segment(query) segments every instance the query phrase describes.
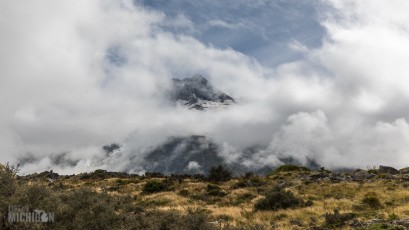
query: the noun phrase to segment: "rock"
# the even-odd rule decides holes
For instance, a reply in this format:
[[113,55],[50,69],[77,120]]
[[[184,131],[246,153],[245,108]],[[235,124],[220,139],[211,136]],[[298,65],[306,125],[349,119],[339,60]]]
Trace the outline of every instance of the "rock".
[[381,219],[380,219],[371,219],[367,221],[367,224],[372,225],[372,224],[381,223],[385,221]]
[[374,178],[377,175],[369,173],[366,171],[357,171],[355,172],[354,172],[352,176],[352,180],[357,181],[362,181]]
[[319,180],[330,176],[328,175],[330,174],[321,172],[317,172],[315,173],[311,173],[313,174],[309,175],[309,178],[313,180]]
[[379,166],[378,173],[383,174],[399,174],[399,170],[396,169],[392,167],[388,166],[381,166],[383,165]]
[[339,176],[335,176],[333,175],[329,178],[332,183],[338,183],[345,180],[345,179]]
[[409,219],[401,219],[399,220],[393,220],[392,223],[394,225],[398,225],[403,226],[407,228],[409,228]]

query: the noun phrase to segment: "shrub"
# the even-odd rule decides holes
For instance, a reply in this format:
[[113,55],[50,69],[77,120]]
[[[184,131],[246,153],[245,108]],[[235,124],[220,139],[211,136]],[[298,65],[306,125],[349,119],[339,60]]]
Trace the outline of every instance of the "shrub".
[[143,193],[147,193],[147,194],[160,192],[167,191],[171,190],[171,186],[174,184],[171,181],[165,180],[162,181],[153,179],[155,180],[151,180],[147,181],[143,188]]
[[208,181],[218,182],[222,182],[230,180],[232,177],[231,172],[227,169],[225,169],[222,165],[218,165],[220,166],[212,167],[209,170]]
[[181,196],[186,197],[190,195],[190,192],[188,190],[184,189],[181,190],[177,193]]
[[13,195],[16,189],[16,173],[18,172],[18,168],[13,166],[11,166],[7,163],[6,165],[0,164],[0,199],[3,199],[9,197]]
[[281,172],[295,172],[293,171],[304,172],[311,171],[310,169],[302,166],[295,165],[289,164],[285,164],[280,166],[268,175],[273,175],[278,173]]
[[378,170],[376,169],[370,169],[366,172],[373,174],[378,174]]
[[211,196],[219,196],[221,197],[226,195],[226,193],[222,191],[220,187],[216,185],[210,184],[208,184],[207,187],[207,194]]
[[60,201],[63,205],[60,204],[55,215],[59,218],[54,224],[56,225],[55,229],[63,229],[56,226],[63,227],[65,229],[123,229],[124,224],[124,219],[127,214],[123,211],[127,210],[132,201],[130,196],[120,197],[113,197],[106,193],[105,192],[99,193],[86,188],[83,188],[76,191],[70,191],[60,195]]
[[234,185],[233,184],[233,188],[237,188],[252,187],[260,187],[266,185],[266,182],[261,179],[258,177],[251,177],[249,178],[244,178],[240,180]]
[[256,196],[251,193],[247,192],[247,193],[242,194],[236,197],[238,198],[233,202],[233,205],[238,205],[247,201],[251,201],[252,199],[256,197]]
[[328,227],[339,227],[345,225],[346,222],[356,217],[356,214],[354,213],[344,213],[340,214],[338,210],[334,210],[334,213],[328,213],[324,215],[325,219],[325,225]]
[[8,209],[8,205],[10,204],[10,200],[15,193],[16,189],[17,189],[16,174],[18,170],[18,168],[11,166],[8,164],[4,165],[0,163],[0,228],[4,227],[7,221],[6,221]]
[[282,188],[276,187],[266,194],[265,198],[262,199],[257,202],[254,206],[256,210],[273,210],[284,209],[301,206],[304,202],[302,200],[296,197],[289,191],[284,191]]

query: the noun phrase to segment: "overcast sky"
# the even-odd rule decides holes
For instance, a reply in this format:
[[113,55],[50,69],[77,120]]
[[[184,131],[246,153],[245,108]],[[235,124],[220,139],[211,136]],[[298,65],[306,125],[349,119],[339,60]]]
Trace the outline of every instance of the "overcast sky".
[[[384,164],[400,167],[409,166],[409,71],[407,64],[409,57],[409,2],[405,0],[227,0],[223,1],[199,0],[164,1],[154,0],[104,0],[74,1],[50,0],[28,1],[0,1],[0,162],[16,163],[24,159],[32,159],[32,163],[23,166],[22,173],[52,169],[64,173],[72,173],[100,168],[111,170],[123,170],[131,156],[141,156],[151,147],[160,144],[170,136],[205,135],[222,146],[222,155],[232,161],[247,147],[256,145],[265,146],[244,164],[260,166],[280,164],[279,156],[291,156],[303,163],[312,159],[329,168],[344,167],[363,167]],[[202,74],[218,88],[237,99],[239,103],[226,110],[216,111],[195,111],[169,104],[162,93],[169,87],[172,78],[190,77],[195,74]],[[113,142],[123,145],[121,157],[105,159],[100,146]],[[53,160],[57,154],[65,153],[65,159],[80,162],[75,166],[54,166]]]

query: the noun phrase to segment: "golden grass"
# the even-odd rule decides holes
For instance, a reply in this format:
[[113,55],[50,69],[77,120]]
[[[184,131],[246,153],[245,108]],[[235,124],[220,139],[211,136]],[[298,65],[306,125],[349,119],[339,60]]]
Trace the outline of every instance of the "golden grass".
[[[193,195],[205,195],[208,183],[185,179],[182,184],[175,182],[174,190],[146,195],[140,193],[147,180],[132,180],[132,183],[119,183],[117,178],[101,180],[77,180],[69,179],[62,182],[67,188],[76,189],[85,186],[91,187],[97,192],[113,186],[120,187],[115,191],[109,193],[113,195],[132,195],[139,198],[134,202],[152,205],[164,210],[178,210],[185,213],[189,208],[207,210],[215,221],[220,217],[227,218],[230,225],[238,225],[242,223],[258,223],[267,226],[275,225],[277,229],[303,229],[311,223],[317,226],[324,224],[323,215],[338,210],[342,213],[357,213],[360,220],[366,220],[382,216],[386,219],[393,214],[401,218],[409,218],[409,190],[406,185],[395,180],[384,180],[378,179],[371,182],[360,183],[354,182],[347,182],[333,183],[329,182],[305,183],[299,179],[299,176],[292,174],[285,174],[285,180],[291,185],[285,189],[292,191],[297,196],[306,200],[311,199],[314,204],[310,207],[273,211],[254,211],[254,204],[263,197],[255,187],[233,189],[238,180],[232,180],[218,185],[227,195],[223,197],[218,197],[207,200],[196,199]],[[375,210],[366,207],[360,207],[362,200],[369,191],[379,199],[383,207]],[[282,175],[265,178],[268,185],[263,189],[269,189],[276,183],[276,179],[282,180]],[[238,204],[233,201],[245,194],[251,194],[255,197]],[[303,224],[303,228],[290,224],[291,220],[295,220]],[[187,190],[190,195],[184,196],[178,195],[181,190]],[[121,179],[125,182],[130,179]],[[347,226],[342,229],[349,229]]]

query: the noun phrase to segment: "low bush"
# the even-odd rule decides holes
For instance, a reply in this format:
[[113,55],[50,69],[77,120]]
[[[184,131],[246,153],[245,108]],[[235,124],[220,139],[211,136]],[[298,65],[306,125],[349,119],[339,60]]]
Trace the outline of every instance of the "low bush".
[[142,192],[148,194],[155,193],[172,190],[173,183],[171,181],[167,180],[160,180],[155,179],[147,181],[143,188]]
[[211,196],[218,196],[223,197],[221,196],[226,196],[226,193],[223,191],[221,189],[218,185],[208,184],[207,187],[207,194]]
[[186,197],[190,195],[190,193],[187,189],[183,189],[181,190],[177,193],[181,196]]
[[328,227],[340,227],[346,224],[346,222],[355,218],[356,218],[357,215],[354,213],[344,213],[340,214],[338,210],[334,210],[334,213],[328,213],[324,215],[325,219],[325,226]]
[[382,203],[381,205],[380,199],[379,199],[377,194],[372,192],[367,192],[364,197],[361,201],[362,204],[372,209],[377,209],[382,208]]
[[237,183],[233,185],[233,188],[238,189],[236,188],[254,187],[259,187],[263,186],[267,184],[265,181],[258,177],[249,177],[251,178],[246,178],[240,179]]
[[273,175],[278,173],[281,172],[304,172],[311,171],[310,169],[305,167],[291,164],[284,164],[286,165],[282,165],[277,168],[272,172],[268,175]]
[[303,201],[303,200],[294,196],[294,194],[289,191],[286,191],[279,187],[275,187],[270,191],[266,194],[265,198],[262,199],[257,202],[254,206],[255,210],[275,210],[284,209],[302,206],[304,202]]
[[236,200],[231,204],[235,205],[239,205],[245,202],[250,201],[256,197],[257,196],[251,193],[247,192],[247,193],[242,194],[238,196],[237,196]]

